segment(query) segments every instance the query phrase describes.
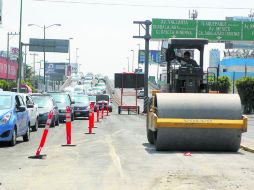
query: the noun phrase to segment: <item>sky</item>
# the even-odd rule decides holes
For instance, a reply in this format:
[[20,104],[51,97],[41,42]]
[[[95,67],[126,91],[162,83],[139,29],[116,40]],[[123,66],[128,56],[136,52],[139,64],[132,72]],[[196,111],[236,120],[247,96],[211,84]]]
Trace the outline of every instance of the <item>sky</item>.
[[[98,73],[112,77],[114,73],[118,72],[127,71],[128,57],[130,66],[134,63],[134,68],[137,67],[138,44],[140,44],[140,49],[144,49],[145,42],[141,39],[134,39],[133,36],[138,34],[138,25],[133,24],[133,21],[139,21],[150,20],[153,18],[178,19],[189,19],[189,10],[197,9],[198,13],[198,19],[203,20],[225,20],[225,16],[248,16],[254,9],[254,0],[248,0],[237,1],[229,0],[215,0],[211,1],[197,0],[126,0],[124,1],[108,0],[23,0],[22,38],[22,42],[28,43],[30,38],[43,38],[43,29],[35,26],[28,26],[28,24],[35,24],[41,26],[48,26],[54,24],[61,24],[61,26],[55,26],[51,27],[46,30],[46,38],[53,39],[65,39],[74,38],[70,40],[71,58],[71,62],[78,62],[81,67],[81,71],[85,73],[89,72]],[[7,44],[7,32],[19,32],[20,0],[3,0],[2,15],[2,24],[0,27],[0,50],[6,50]],[[46,53],[46,61],[51,62],[68,62],[69,54],[59,53]],[[216,48],[223,49],[223,44],[210,44],[206,47],[205,60],[205,65],[208,64],[209,57],[208,53],[210,49]],[[13,36],[10,41],[10,47],[18,47],[18,36]],[[159,41],[151,41],[150,48],[156,50],[159,48]],[[33,59],[32,52],[27,52],[27,63],[32,65]],[[37,53],[36,62],[43,60],[43,53]],[[40,63],[36,63],[36,69],[37,71]],[[134,61],[133,58],[133,52],[130,50],[134,50]],[[144,30],[141,30],[141,34],[144,34]]]

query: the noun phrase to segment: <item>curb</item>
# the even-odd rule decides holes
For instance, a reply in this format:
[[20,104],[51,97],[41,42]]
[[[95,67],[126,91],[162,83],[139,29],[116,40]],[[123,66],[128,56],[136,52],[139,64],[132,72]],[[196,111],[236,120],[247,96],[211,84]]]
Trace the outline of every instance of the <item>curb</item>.
[[254,153],[254,149],[249,147],[245,145],[240,145],[240,149],[241,148],[246,151],[249,152]]

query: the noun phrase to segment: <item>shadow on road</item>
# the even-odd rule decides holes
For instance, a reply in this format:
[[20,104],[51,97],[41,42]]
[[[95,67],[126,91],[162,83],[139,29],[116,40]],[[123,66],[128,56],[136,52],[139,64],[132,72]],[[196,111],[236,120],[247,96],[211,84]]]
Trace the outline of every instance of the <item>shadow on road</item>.
[[[11,148],[14,147],[10,145],[9,142],[0,142],[0,148]],[[17,147],[17,145],[23,143],[27,143],[21,140],[17,140],[15,147],[16,145]]]
[[189,152],[193,155],[202,154],[213,155],[217,154],[216,155],[222,154],[220,155],[245,155],[244,153],[240,152],[226,152],[220,151],[222,152],[216,151],[187,151],[189,150],[183,151],[156,151],[155,147],[149,143],[143,143],[142,145],[144,146],[147,153],[152,154],[173,154],[178,153],[183,154],[187,152]]

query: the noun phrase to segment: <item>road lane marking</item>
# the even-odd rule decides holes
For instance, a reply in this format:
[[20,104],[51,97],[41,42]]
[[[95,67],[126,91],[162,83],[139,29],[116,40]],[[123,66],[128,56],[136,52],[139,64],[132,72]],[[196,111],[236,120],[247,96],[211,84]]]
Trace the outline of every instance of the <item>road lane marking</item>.
[[112,145],[112,140],[111,136],[107,136],[105,140],[107,143],[109,147],[109,152],[115,166],[119,173],[121,178],[124,178],[124,176],[121,163],[120,158],[117,154],[115,150],[115,148],[113,144]]

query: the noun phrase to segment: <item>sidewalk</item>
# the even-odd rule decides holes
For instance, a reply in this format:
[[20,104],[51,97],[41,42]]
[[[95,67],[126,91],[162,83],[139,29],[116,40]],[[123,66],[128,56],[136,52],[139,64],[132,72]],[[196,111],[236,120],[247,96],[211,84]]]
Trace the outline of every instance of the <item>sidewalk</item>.
[[252,115],[247,115],[248,119],[248,125],[247,132],[242,134],[242,138],[241,145],[242,148],[247,151],[252,152],[254,153],[254,114],[250,114]]

